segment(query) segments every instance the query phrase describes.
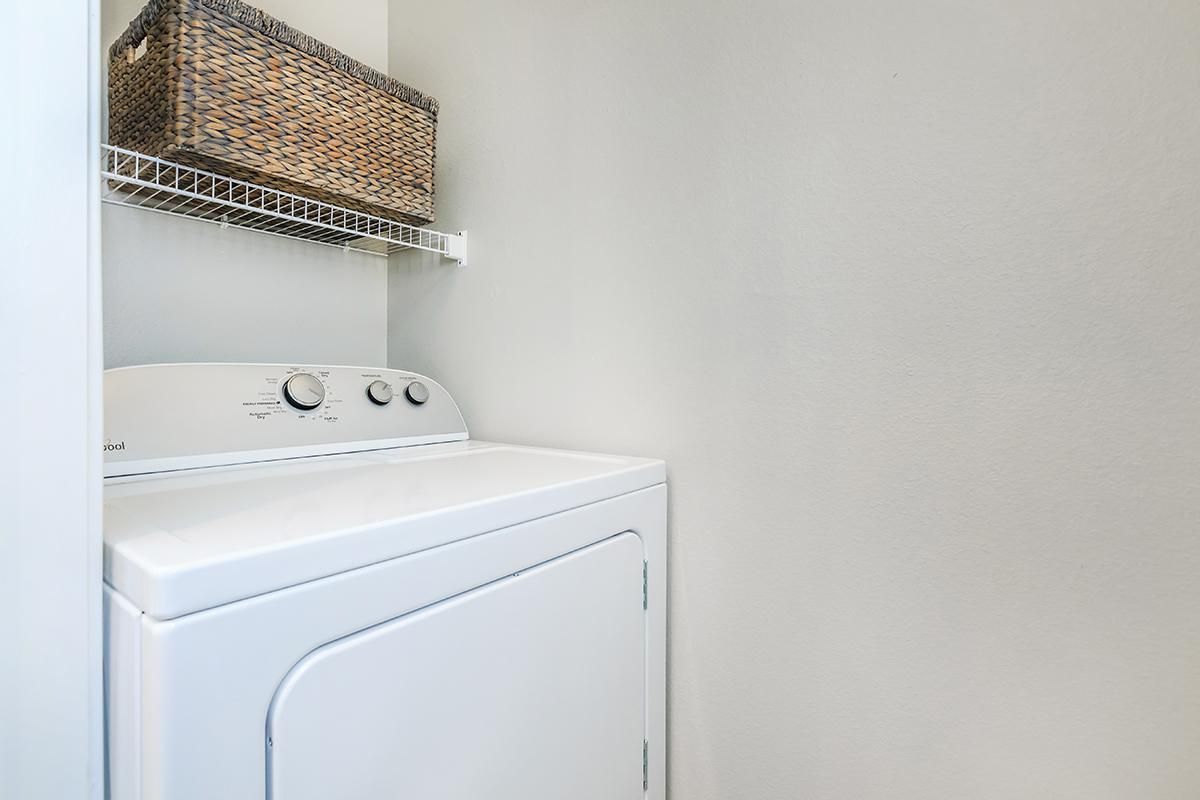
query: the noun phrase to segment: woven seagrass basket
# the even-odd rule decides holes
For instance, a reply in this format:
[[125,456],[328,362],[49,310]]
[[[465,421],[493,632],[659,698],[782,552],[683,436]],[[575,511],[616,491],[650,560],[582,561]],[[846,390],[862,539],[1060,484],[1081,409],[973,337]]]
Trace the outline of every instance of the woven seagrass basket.
[[237,0],[151,0],[109,51],[109,138],[110,144],[364,212],[420,225],[433,221],[437,101]]

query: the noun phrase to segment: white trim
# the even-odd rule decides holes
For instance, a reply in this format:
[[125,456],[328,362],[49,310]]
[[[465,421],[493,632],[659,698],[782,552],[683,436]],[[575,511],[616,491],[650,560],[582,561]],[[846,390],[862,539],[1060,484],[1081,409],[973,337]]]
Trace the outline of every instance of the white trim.
[[47,0],[41,4],[12,4],[0,57],[0,93],[8,102],[4,150],[22,155],[5,168],[6,263],[0,271],[0,334],[9,386],[0,396],[9,452],[18,455],[0,467],[0,637],[6,654],[0,658],[0,796],[33,800],[98,800],[103,795],[101,521],[101,361],[98,141],[100,99],[99,0]]
[[88,474],[88,509],[89,529],[86,542],[89,606],[89,663],[92,667],[89,691],[89,774],[91,778],[91,800],[99,800],[106,795],[106,758],[104,734],[105,721],[103,668],[104,650],[103,597],[103,455],[98,445],[103,439],[103,381],[104,361],[102,308],[101,207],[100,156],[96,145],[107,132],[104,117],[106,106],[102,90],[107,84],[105,49],[100,41],[101,19],[100,0],[86,0],[88,27],[87,67],[88,71],[88,202],[87,235],[88,240],[87,353]]

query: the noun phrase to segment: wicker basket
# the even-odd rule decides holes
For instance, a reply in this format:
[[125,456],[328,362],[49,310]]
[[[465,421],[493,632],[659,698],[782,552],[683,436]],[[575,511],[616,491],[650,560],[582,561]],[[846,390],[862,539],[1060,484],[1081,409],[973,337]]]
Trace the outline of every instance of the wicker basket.
[[109,142],[118,146],[372,214],[420,225],[434,221],[434,172],[437,101],[236,0],[151,0],[109,51]]

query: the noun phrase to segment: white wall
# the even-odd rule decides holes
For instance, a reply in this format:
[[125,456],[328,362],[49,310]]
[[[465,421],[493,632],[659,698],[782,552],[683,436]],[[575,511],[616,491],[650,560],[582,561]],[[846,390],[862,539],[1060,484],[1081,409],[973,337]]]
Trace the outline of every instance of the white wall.
[[1200,9],[1193,2],[797,2],[425,3],[391,0],[391,73],[441,98],[439,227],[471,230],[471,266],[463,272],[426,258],[393,258],[389,362],[436,376],[456,395],[476,437],[665,456],[672,484],[671,790],[675,800],[814,798],[1196,798],[1200,787],[1200,342],[1200,47]]
[[0,133],[0,149],[7,154],[0,214],[5,256],[0,265],[0,339],[5,380],[0,396],[4,458],[0,460],[0,798],[16,800],[99,800],[102,796],[100,445],[100,296],[97,125],[99,96],[95,44],[98,33],[98,3],[93,0],[49,0],[5,7],[5,31],[0,36],[0,90],[8,117]]
[[[299,243],[121,207],[106,206],[103,210],[105,355],[106,366],[172,361],[267,361],[380,365],[385,362],[387,268],[382,258],[306,243]],[[260,0],[255,5],[378,69],[387,70],[387,0],[354,0],[331,4],[318,0]],[[101,41],[106,49],[142,7],[142,0],[105,0]]]

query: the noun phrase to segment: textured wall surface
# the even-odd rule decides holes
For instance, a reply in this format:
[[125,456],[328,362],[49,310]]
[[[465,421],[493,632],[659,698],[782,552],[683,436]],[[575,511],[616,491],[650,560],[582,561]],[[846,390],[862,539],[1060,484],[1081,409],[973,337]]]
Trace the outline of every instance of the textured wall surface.
[[[385,362],[387,266],[376,257],[172,218],[133,209],[105,206],[103,215],[104,328],[106,366],[175,361],[267,361],[380,365]],[[256,0],[257,7],[377,68],[387,70],[387,0],[355,0],[334,4],[311,0]],[[106,0],[103,5],[102,40],[106,49],[142,7],[140,0]]]
[[389,361],[434,375],[453,391],[477,437],[660,456],[669,460],[672,496],[671,787],[674,800],[1090,798],[1194,799],[1200,790],[1200,227],[1200,10],[1194,2],[800,2],[391,2],[391,72],[441,98],[439,226],[471,230],[471,267],[461,271],[425,258],[392,259]]

